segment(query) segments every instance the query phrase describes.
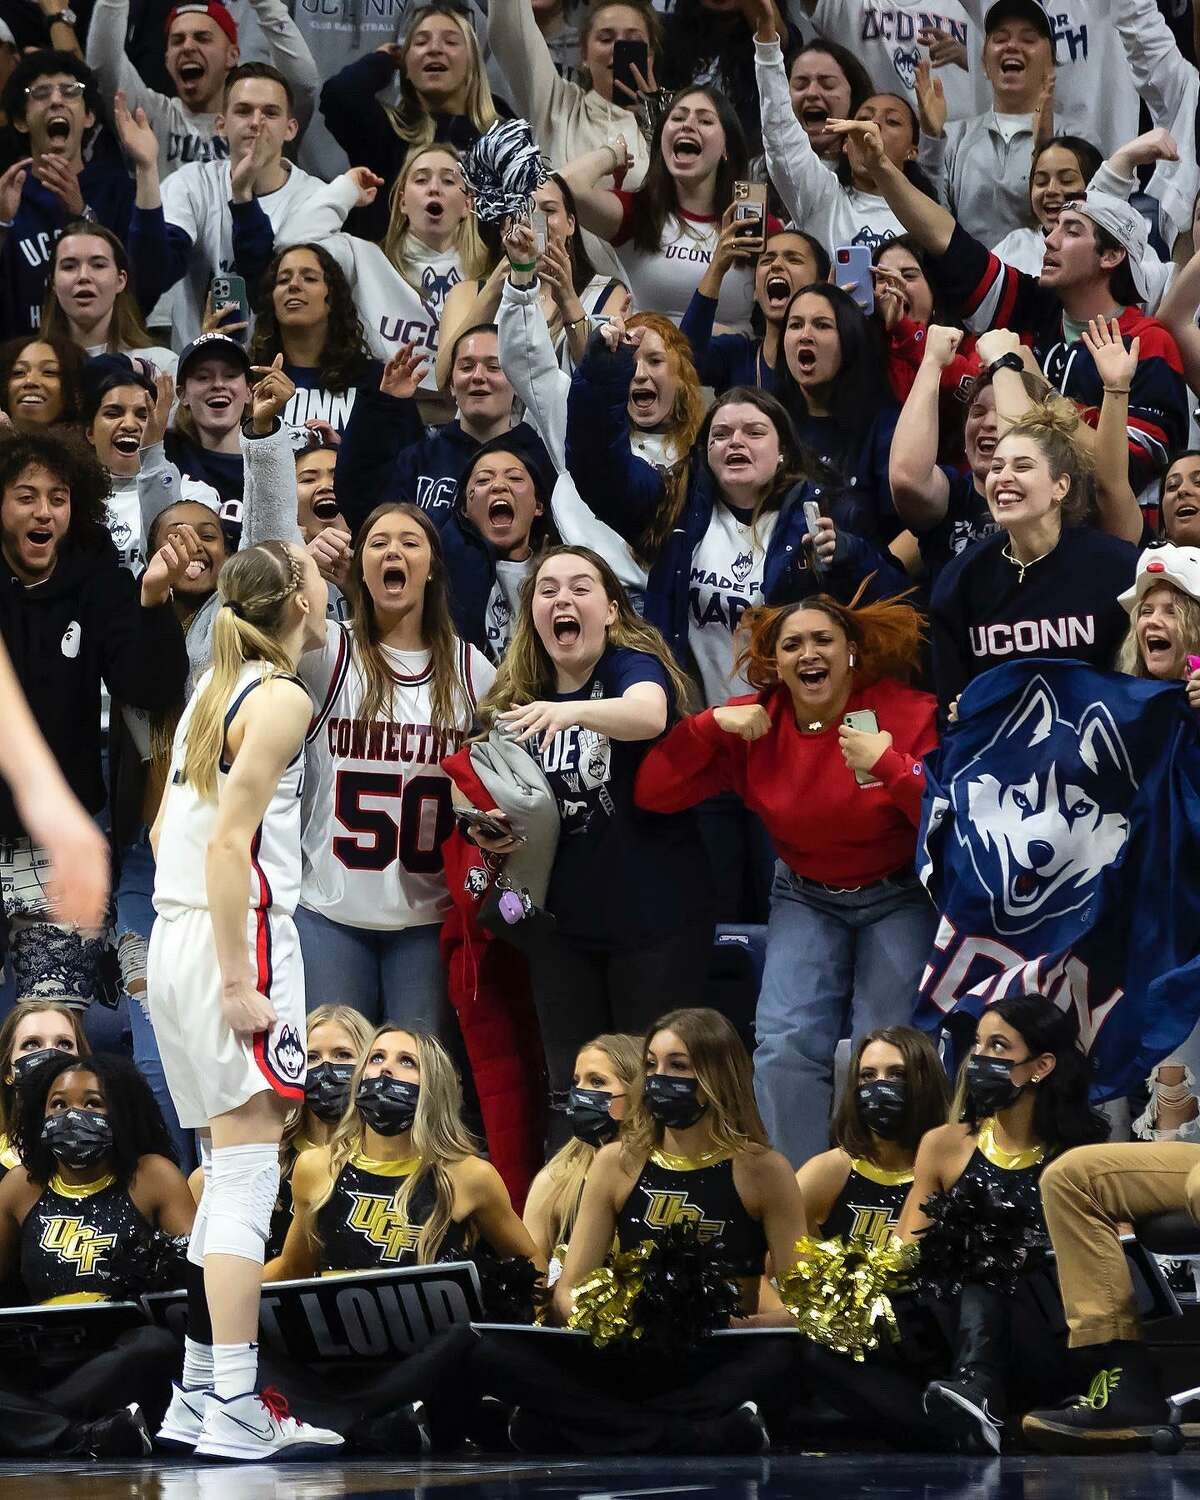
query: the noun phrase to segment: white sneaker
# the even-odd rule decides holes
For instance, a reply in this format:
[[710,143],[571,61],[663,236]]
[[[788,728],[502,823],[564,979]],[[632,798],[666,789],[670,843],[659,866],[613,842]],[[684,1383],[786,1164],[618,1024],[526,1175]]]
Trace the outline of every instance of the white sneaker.
[[335,1432],[306,1424],[290,1416],[286,1400],[272,1387],[259,1394],[251,1393],[225,1400],[209,1393],[202,1428],[195,1449],[195,1457],[225,1459],[245,1462],[311,1457],[341,1449],[344,1439]]
[[156,1446],[171,1449],[194,1449],[200,1437],[203,1424],[206,1399],[212,1393],[207,1389],[188,1390],[174,1382],[172,1399],[154,1439]]

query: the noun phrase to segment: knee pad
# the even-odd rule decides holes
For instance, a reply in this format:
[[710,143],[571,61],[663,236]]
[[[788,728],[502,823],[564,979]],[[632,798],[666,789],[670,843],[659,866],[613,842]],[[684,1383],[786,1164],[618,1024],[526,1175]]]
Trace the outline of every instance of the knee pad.
[[279,1150],[275,1144],[255,1144],[212,1149],[213,1175],[205,1196],[210,1200],[204,1243],[204,1255],[226,1254],[263,1264],[273,1210],[277,1200],[280,1177]]

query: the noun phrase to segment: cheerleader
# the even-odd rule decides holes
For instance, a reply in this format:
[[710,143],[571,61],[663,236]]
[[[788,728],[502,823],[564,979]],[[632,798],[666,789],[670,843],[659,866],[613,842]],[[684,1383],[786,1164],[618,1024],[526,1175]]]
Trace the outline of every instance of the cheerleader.
[[[111,1300],[128,1294],[118,1265],[120,1252],[156,1231],[167,1236],[186,1236],[193,1222],[193,1206],[184,1179],[172,1161],[170,1140],[149,1088],[131,1062],[111,1055],[80,1059],[63,1052],[34,1069],[18,1096],[13,1135],[21,1162],[0,1183],[0,1279],[19,1271],[27,1302],[48,1305]],[[0,1389],[0,1453],[10,1456],[146,1457],[151,1448],[146,1422],[161,1417],[171,1392],[170,1374],[176,1358],[174,1340],[166,1331],[144,1326],[121,1335],[105,1353],[66,1365],[22,1357],[20,1374],[5,1376],[17,1389]],[[113,1408],[111,1392],[120,1391],[130,1404]]]
[[435,1037],[384,1025],[376,1031],[350,1081],[353,1106],[343,1117],[327,1145],[301,1154],[293,1174],[294,1220],[280,1257],[265,1270],[266,1281],[421,1264],[460,1257],[480,1237],[500,1255],[537,1259],[536,1247],[512,1207],[498,1172],[481,1158],[461,1122],[461,1094],[453,1062]]
[[188,1260],[204,1268],[213,1344],[198,1339],[186,1350],[183,1379],[164,1424],[175,1442],[194,1441],[198,1456],[248,1460],[340,1447],[339,1436],[297,1422],[274,1392],[256,1396],[258,1315],[264,1247],[279,1186],[279,1149],[288,1107],[304,1099],[304,976],[292,915],[299,894],[302,749],[313,706],[294,674],[299,656],[324,640],[327,591],[313,561],[297,546],[270,541],[239,552],[220,572],[211,665],[184,711],[175,734],[168,785],[150,836],[156,859],[153,929],[148,956],[148,1001],[167,1081],[182,1126],[206,1131],[202,1154],[206,1188],[189,1246]]
[[[970,1201],[980,1192],[1024,1210],[1029,1223],[1045,1235],[1038,1185],[1044,1165],[1071,1147],[1107,1139],[1109,1124],[1089,1103],[1090,1066],[1078,1043],[1074,1017],[1038,995],[999,999],[984,1011],[963,1076],[963,1102],[958,1121],[928,1132],[917,1151],[913,1185],[900,1221],[900,1238],[919,1242],[930,1224],[928,1201],[935,1192]],[[1029,1273],[1019,1278],[1017,1295],[1006,1299],[988,1286],[968,1281],[961,1294],[952,1378],[931,1381],[925,1393],[925,1410],[942,1421],[962,1452],[998,1452],[1007,1386],[1017,1385],[1018,1372],[1009,1354],[1020,1351],[1020,1386],[1053,1400],[1055,1382],[1061,1378],[1060,1396],[1069,1396],[1069,1377],[1064,1369],[1065,1342],[1021,1293]],[[1045,1279],[1057,1305],[1053,1275]]]
[[421,510],[406,503],[376,507],[360,529],[351,562],[348,589],[354,605],[349,626],[328,622],[323,648],[301,668],[319,707],[309,730],[303,878],[297,918],[308,986],[315,995],[337,996],[377,1023],[386,1016],[439,1031],[445,1027],[446,979],[439,946],[440,925],[449,907],[440,847],[452,829],[451,788],[441,764],[471,730],[477,698],[491,686],[495,671],[482,655],[455,635],[451,621],[445,563],[437,531]]
[[[681,1223],[695,1223],[702,1243],[719,1244],[720,1267],[737,1285],[743,1314],[754,1313],[767,1250],[781,1269],[794,1263],[796,1241],[806,1232],[804,1209],[794,1177],[785,1159],[770,1149],[753,1097],[749,1059],[731,1023],[712,1009],[673,1010],[649,1028],[643,1046],[644,1083],[622,1127],[622,1140],[600,1148],[587,1180],[562,1274],[554,1291],[553,1310],[560,1322],[570,1319],[577,1287],[601,1266],[616,1241],[625,1252]],[[620,1349],[602,1351],[568,1371],[557,1368],[552,1348],[541,1354],[483,1341],[475,1360],[477,1374],[487,1392],[519,1402],[509,1435],[519,1450],[607,1452],[763,1452],[769,1443],[754,1400],[781,1376],[790,1361],[789,1347],[749,1340],[725,1362],[703,1347],[665,1355],[636,1343],[633,1358]]]
[[298,1118],[291,1144],[296,1155],[313,1148],[327,1145],[350,1102],[350,1081],[355,1067],[365,1052],[372,1038],[372,1029],[362,1013],[347,1005],[327,1004],[310,1011],[307,1022],[307,1068],[305,1084],[305,1105]]
[[632,1091],[643,1069],[641,1039],[621,1034],[605,1034],[592,1039],[579,1051],[564,1108],[573,1136],[539,1172],[529,1191],[523,1220],[541,1255],[549,1262],[549,1285],[557,1281],[577,1214],[587,1175],[600,1147],[616,1140]]
[[882,1245],[896,1231],[911,1185],[918,1146],[926,1132],[945,1124],[949,1103],[949,1090],[943,1066],[926,1035],[911,1028],[900,1026],[871,1031],[858,1042],[848,1073],[854,1084],[845,1088],[832,1125],[833,1148],[808,1160],[796,1174],[807,1218],[822,1239],[840,1238]]
[[19,1159],[11,1138],[17,1103],[17,1087],[41,1062],[63,1054],[86,1057],[91,1050],[83,1030],[79,1012],[60,1002],[34,1000],[20,1004],[10,1012],[0,1027],[0,1178],[18,1164]]

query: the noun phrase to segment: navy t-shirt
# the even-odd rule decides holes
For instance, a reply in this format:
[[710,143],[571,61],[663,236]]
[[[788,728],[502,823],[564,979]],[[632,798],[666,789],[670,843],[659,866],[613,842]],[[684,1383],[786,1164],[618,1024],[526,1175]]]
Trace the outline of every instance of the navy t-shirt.
[[[595,731],[573,727],[558,732],[544,751],[531,747],[556,797],[562,824],[547,900],[562,935],[582,945],[603,949],[653,946],[706,919],[711,902],[707,860],[691,813],[658,816],[635,807],[633,789],[637,769],[653,741],[613,741]],[[672,689],[664,666],[652,655],[627,648],[609,646],[597,664],[589,683],[575,691],[553,695],[557,702],[620,698],[630,688],[645,681],[661,686],[673,703]]]
[[971,544],[995,533],[999,529],[992,518],[986,499],[976,488],[972,475],[945,469],[949,485],[946,515],[943,519],[927,529],[916,532],[920,555],[928,573],[928,583],[931,588],[942,569]]

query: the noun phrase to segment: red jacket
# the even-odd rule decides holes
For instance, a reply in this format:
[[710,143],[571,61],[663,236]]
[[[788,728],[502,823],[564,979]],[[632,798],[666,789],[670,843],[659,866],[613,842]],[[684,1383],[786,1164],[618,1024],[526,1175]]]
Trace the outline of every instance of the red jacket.
[[821,732],[806,734],[797,727],[789,693],[783,688],[732,700],[734,704],[762,702],[772,722],[771,732],[753,743],[719,729],[712,708],[681,721],[643,759],[634,788],[638,805],[657,812],[676,812],[730,788],[761,818],[783,861],[800,877],[845,887],[871,884],[906,867],[913,860],[925,780],[923,757],[937,744],[935,697],[890,680],[853,690],[843,712],[873,708],[881,731],[891,732],[893,743],[872,769],[879,785],[861,786],[841,755],[836,722]]
[[[504,1180],[518,1214],[543,1159],[544,1067],[539,1030],[524,956],[477,924],[478,912],[487,892],[475,896],[467,889],[468,871],[485,869],[483,853],[455,830],[442,846],[446,879],[453,906],[442,927],[441,947],[448,974],[449,995],[458,1017],[479,1100],[490,1158]],[[443,768],[477,808],[491,809],[495,804],[472,768],[466,748],[443,761]]]

